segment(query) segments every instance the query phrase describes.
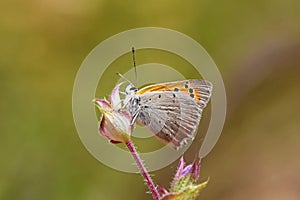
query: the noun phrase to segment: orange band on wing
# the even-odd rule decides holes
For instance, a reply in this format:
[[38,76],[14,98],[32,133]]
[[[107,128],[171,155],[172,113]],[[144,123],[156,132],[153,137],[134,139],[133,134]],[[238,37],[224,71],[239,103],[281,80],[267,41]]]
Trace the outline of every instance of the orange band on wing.
[[169,88],[163,85],[158,84],[156,85],[150,85],[143,88],[137,91],[136,94],[143,94],[147,92],[163,91],[172,91],[172,88]]
[[212,86],[209,82],[201,80],[184,80],[182,81],[171,82],[165,83],[155,84],[147,86],[137,91],[136,94],[143,94],[149,92],[168,91],[181,92],[186,94],[198,102],[199,101],[203,98],[202,94],[206,95],[205,100],[203,101],[208,101],[211,92]]

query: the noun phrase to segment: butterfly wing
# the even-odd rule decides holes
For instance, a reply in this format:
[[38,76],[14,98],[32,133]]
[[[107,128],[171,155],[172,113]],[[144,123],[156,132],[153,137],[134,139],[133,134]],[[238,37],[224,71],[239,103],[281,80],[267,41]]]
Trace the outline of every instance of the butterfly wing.
[[141,95],[149,92],[168,91],[181,92],[187,94],[197,102],[199,103],[202,108],[205,108],[211,96],[212,89],[212,85],[209,81],[203,80],[191,79],[193,80],[187,80],[171,82],[158,84],[150,85],[138,90],[136,94],[140,94]]
[[160,140],[165,143],[171,143],[174,147],[178,148],[187,142],[188,139],[193,139],[199,123],[201,116],[203,108],[200,103],[196,101],[191,97],[184,92],[166,91],[159,91],[157,92],[147,92],[141,95],[137,95],[137,102],[135,107],[132,103],[131,106],[130,111],[133,115],[136,115],[136,121],[144,126],[150,130]]

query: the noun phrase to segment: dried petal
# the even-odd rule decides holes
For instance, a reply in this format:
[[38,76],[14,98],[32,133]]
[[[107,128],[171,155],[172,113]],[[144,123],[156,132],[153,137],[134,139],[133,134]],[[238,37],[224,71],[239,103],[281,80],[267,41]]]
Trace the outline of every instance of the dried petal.
[[119,92],[119,87],[120,87],[122,83],[121,83],[117,85],[116,85],[109,97],[110,102],[113,108],[118,110],[121,109],[122,106],[120,97]]
[[183,171],[185,164],[183,157],[181,157],[179,161],[179,163],[175,177],[179,178],[181,175]]
[[195,181],[198,180],[199,176],[200,168],[200,159],[198,162],[194,161],[192,167],[191,171],[192,177]]

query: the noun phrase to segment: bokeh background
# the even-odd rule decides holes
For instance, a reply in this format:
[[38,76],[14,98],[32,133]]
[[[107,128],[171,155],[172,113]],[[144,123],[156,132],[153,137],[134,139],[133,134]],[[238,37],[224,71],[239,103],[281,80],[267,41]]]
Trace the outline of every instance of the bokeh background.
[[[40,199],[105,200],[128,199],[132,200],[151,199],[139,174],[128,174],[116,171],[105,166],[91,156],[82,144],[77,134],[72,117],[72,91],[74,79],[82,61],[95,46],[110,36],[132,28],[148,26],[164,27],[179,31],[191,37],[203,45],[217,64],[224,79],[228,97],[228,112],[227,119],[222,135],[212,152],[202,161],[201,180],[210,179],[209,185],[201,194],[198,199],[239,200],[296,200],[300,199],[300,158],[300,105],[300,2],[296,0],[213,1],[205,0],[184,2],[176,0],[154,1],[38,0],[18,1],[0,1],[0,125],[1,129],[0,148],[0,200],[36,200]],[[155,182],[167,187],[176,168],[175,163],[163,169],[153,173]],[[192,148],[185,156],[187,161],[192,161],[197,150]],[[141,62],[152,61],[150,51],[148,57],[140,58]],[[128,65],[132,62],[124,59],[123,64]]]

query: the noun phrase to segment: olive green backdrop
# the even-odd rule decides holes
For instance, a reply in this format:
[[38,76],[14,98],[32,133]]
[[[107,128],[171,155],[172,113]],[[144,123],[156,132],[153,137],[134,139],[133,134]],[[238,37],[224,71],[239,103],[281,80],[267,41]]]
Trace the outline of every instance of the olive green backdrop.
[[[219,67],[224,79],[228,97],[228,112],[226,124],[219,141],[213,150],[202,162],[201,181],[210,177],[210,183],[198,198],[205,200],[250,200],[255,199],[270,200],[298,200],[300,196],[300,159],[300,77],[300,4],[298,0],[212,1],[207,0],[193,1],[179,1],[175,0],[157,1],[35,0],[21,1],[14,0],[0,2],[0,200],[88,200],[151,199],[140,176],[116,171],[105,166],[91,156],[81,143],[74,126],[71,107],[73,81],[82,61],[95,46],[110,36],[132,28],[148,26],[164,27],[179,31],[191,37],[203,45]],[[176,168],[175,164],[153,173],[155,182],[167,187]],[[148,50],[139,57],[141,62],[155,61],[160,52]],[[192,148],[186,156],[187,161],[192,161],[197,148]],[[130,55],[119,64],[131,65]],[[169,62],[165,56],[165,63]]]

